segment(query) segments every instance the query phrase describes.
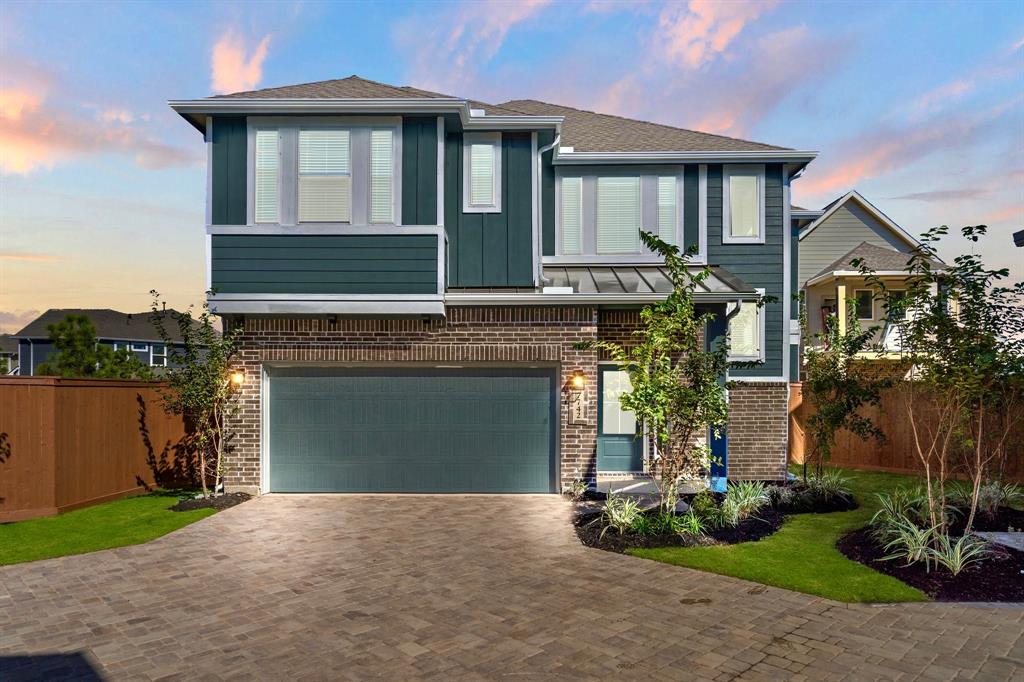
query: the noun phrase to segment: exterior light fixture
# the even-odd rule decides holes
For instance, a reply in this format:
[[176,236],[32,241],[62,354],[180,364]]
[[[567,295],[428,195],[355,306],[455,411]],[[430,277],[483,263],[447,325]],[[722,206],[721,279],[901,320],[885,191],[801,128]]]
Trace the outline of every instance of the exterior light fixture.
[[237,387],[242,385],[245,380],[245,375],[243,369],[236,369],[231,372],[230,376],[230,380],[231,384]]
[[572,375],[570,382],[571,386],[574,390],[584,390],[586,383],[586,377],[583,371],[577,369]]

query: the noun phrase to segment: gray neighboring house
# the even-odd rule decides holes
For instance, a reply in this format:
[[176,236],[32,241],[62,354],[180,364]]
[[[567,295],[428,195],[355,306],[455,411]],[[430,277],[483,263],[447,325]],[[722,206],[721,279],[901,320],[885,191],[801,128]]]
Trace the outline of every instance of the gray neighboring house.
[[[630,339],[643,305],[663,298],[670,287],[659,259],[639,242],[641,228],[696,253],[696,263],[711,265],[713,275],[695,295],[699,306],[717,317],[705,332],[708,344],[730,331],[735,358],[756,366],[734,370],[727,438],[706,437],[719,461],[715,479],[778,479],[785,476],[789,383],[796,375],[795,240],[791,231],[790,184],[817,154],[525,99],[494,104],[353,77],[169,103],[202,136],[208,159],[206,226],[211,310],[244,328],[239,343],[243,379],[226,482],[229,488],[274,492],[556,492],[568,481],[643,475],[645,438],[632,413],[621,409],[619,397],[628,387],[628,373],[579,342]],[[762,309],[755,302],[764,294],[774,298]]]
[[[143,363],[154,368],[168,367],[169,359],[168,349],[151,320],[151,312],[125,313],[110,309],[49,309],[18,332],[12,336],[17,340],[17,363],[20,375],[33,376],[38,366],[57,352],[49,336],[48,326],[61,322],[69,315],[84,315],[91,320],[96,329],[98,342],[116,349],[127,349]],[[174,311],[168,309],[166,329],[172,340],[171,346],[181,349],[182,338],[177,325],[171,315]]]
[[18,367],[18,342],[11,334],[2,334],[0,337],[0,375],[6,375],[11,373]]

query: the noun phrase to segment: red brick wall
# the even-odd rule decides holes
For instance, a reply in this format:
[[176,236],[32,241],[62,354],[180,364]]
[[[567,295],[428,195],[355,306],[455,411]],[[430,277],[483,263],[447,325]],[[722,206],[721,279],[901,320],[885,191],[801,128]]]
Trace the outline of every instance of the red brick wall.
[[[637,311],[601,311],[586,307],[560,307],[540,308],[510,307],[502,308],[450,308],[445,320],[397,319],[321,319],[246,318],[240,345],[240,359],[247,378],[240,392],[239,409],[231,422],[235,433],[225,475],[227,486],[253,488],[260,484],[260,381],[262,364],[278,362],[366,362],[370,364],[416,362],[556,363],[561,367],[560,414],[561,479],[594,478],[596,461],[597,351],[574,349],[576,343],[602,338],[624,343],[638,322]],[[746,419],[758,420],[751,436],[738,437],[735,456],[730,432],[730,465],[742,473],[767,471],[769,458],[754,452],[765,440],[757,434],[763,422],[772,420],[754,409],[758,400],[739,412]],[[587,378],[584,398],[588,416],[586,424],[568,424],[568,382],[576,370],[583,371]],[[784,464],[787,397],[785,390],[778,412],[783,428],[781,451]],[[748,467],[742,460],[749,458],[764,463]],[[777,478],[778,472],[761,477]]]
[[784,477],[787,458],[788,411],[789,386],[788,382],[749,382],[737,384],[729,393],[728,451],[728,475],[730,479],[747,480],[775,480]]

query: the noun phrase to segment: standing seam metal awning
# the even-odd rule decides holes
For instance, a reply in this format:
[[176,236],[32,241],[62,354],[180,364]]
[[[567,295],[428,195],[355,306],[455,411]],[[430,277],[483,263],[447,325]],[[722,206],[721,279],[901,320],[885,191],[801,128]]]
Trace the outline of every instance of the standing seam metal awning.
[[[669,294],[672,289],[672,284],[663,266],[643,266],[568,265],[564,266],[544,266],[543,276],[551,282],[548,287],[571,287],[575,293],[604,294]],[[711,265],[709,277],[698,284],[697,293],[736,294],[756,296],[757,292],[750,286],[723,268]],[[690,272],[698,272],[701,268],[695,265]]]

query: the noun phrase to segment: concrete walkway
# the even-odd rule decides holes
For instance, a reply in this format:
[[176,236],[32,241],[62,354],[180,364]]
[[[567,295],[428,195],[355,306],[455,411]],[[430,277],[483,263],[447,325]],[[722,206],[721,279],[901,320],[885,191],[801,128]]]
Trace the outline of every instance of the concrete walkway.
[[378,496],[264,496],[146,545],[0,568],[0,676],[1,680],[79,679],[460,680],[671,680],[1020,679],[1024,665],[1024,608],[1017,606],[919,604],[884,606],[850,606],[736,580],[586,548],[578,544],[568,521],[568,505],[555,496],[486,497]]

